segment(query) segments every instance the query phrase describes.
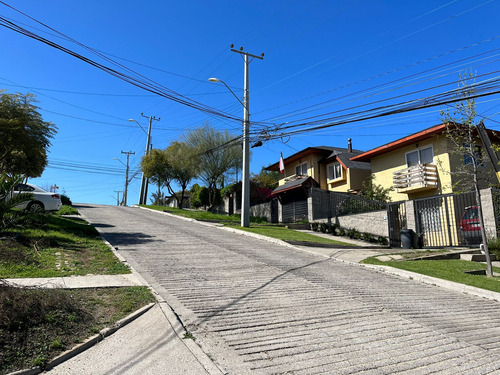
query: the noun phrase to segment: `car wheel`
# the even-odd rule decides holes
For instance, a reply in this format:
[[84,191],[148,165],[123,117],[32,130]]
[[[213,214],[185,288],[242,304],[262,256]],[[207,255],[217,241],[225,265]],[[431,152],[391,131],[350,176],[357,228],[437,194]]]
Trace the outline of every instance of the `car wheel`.
[[28,208],[27,208],[29,212],[36,213],[42,212],[44,211],[44,207],[42,203],[38,202],[31,202],[33,203],[29,204]]

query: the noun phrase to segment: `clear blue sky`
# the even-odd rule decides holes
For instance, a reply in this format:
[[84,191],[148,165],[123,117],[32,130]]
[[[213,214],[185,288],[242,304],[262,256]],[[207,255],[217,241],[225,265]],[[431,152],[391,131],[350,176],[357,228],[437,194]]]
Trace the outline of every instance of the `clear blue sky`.
[[[221,85],[208,82],[209,76],[223,79],[240,98],[243,93],[243,62],[241,56],[230,51],[230,43],[254,54],[265,53],[264,60],[254,60],[250,65],[250,107],[252,130],[275,134],[277,124],[285,127],[295,121],[312,121],[311,117],[336,111],[333,116],[394,104],[455,89],[459,73],[474,72],[478,82],[498,78],[500,46],[498,22],[500,3],[493,0],[445,0],[397,1],[393,0],[229,1],[146,1],[116,0],[79,2],[18,0],[5,3],[60,32],[104,54],[126,67],[183,96],[241,119],[242,105]],[[52,47],[0,26],[2,57],[0,61],[0,88],[12,92],[33,92],[37,97],[44,120],[53,122],[59,128],[49,152],[49,166],[41,177],[31,181],[41,186],[56,184],[75,202],[116,204],[116,190],[123,190],[125,169],[115,158],[126,161],[121,151],[135,151],[130,158],[131,172],[136,171],[146,144],[146,133],[129,118],[136,119],[147,129],[147,121],[140,113],[162,119],[153,123],[153,147],[165,148],[187,130],[200,126],[207,121],[216,128],[241,135],[241,123],[205,113],[138,88]],[[303,148],[322,145],[346,147],[348,138],[352,138],[354,148],[365,150],[439,123],[441,106],[342,125],[265,142],[264,146],[252,150],[251,171],[257,174],[262,167],[277,162],[281,151],[285,157]],[[122,70],[115,65],[63,38],[36,22],[0,3],[0,16],[102,64]],[[500,96],[491,95],[477,100],[479,114],[488,117],[487,128],[499,129]],[[129,203],[137,203],[140,183],[136,179],[129,188]],[[320,117],[320,125],[329,122]]]

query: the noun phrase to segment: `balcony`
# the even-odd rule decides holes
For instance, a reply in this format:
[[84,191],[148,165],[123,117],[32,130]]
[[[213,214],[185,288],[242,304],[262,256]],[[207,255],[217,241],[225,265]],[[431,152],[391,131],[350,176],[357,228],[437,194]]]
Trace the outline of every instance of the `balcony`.
[[438,178],[437,167],[432,164],[419,164],[417,165],[400,170],[393,173],[393,183],[394,187],[398,193],[411,193],[424,190],[436,189],[438,186]]

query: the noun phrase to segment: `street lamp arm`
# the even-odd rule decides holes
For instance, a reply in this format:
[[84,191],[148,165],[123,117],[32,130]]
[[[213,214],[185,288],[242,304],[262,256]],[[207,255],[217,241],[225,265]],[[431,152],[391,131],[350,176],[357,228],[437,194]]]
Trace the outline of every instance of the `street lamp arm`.
[[143,130],[146,135],[149,134],[146,131],[138,121],[134,119],[128,119],[128,121],[137,123],[142,130]]
[[243,107],[248,109],[247,107],[238,97],[233,91],[224,81],[217,78],[209,78],[209,81],[212,82],[219,82],[223,83],[226,87],[238,101]]
[[116,160],[120,162],[121,164],[122,162],[122,166],[123,164],[126,168],[125,162],[124,164],[120,159],[116,158],[113,158],[113,160]]

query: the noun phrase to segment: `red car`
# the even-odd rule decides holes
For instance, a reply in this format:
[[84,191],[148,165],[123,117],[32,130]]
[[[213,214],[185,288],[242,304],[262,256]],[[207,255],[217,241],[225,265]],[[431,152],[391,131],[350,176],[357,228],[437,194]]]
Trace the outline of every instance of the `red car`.
[[481,243],[482,239],[480,230],[481,230],[477,206],[471,206],[466,208],[462,216],[460,223],[460,230],[463,237],[467,245],[477,244]]

